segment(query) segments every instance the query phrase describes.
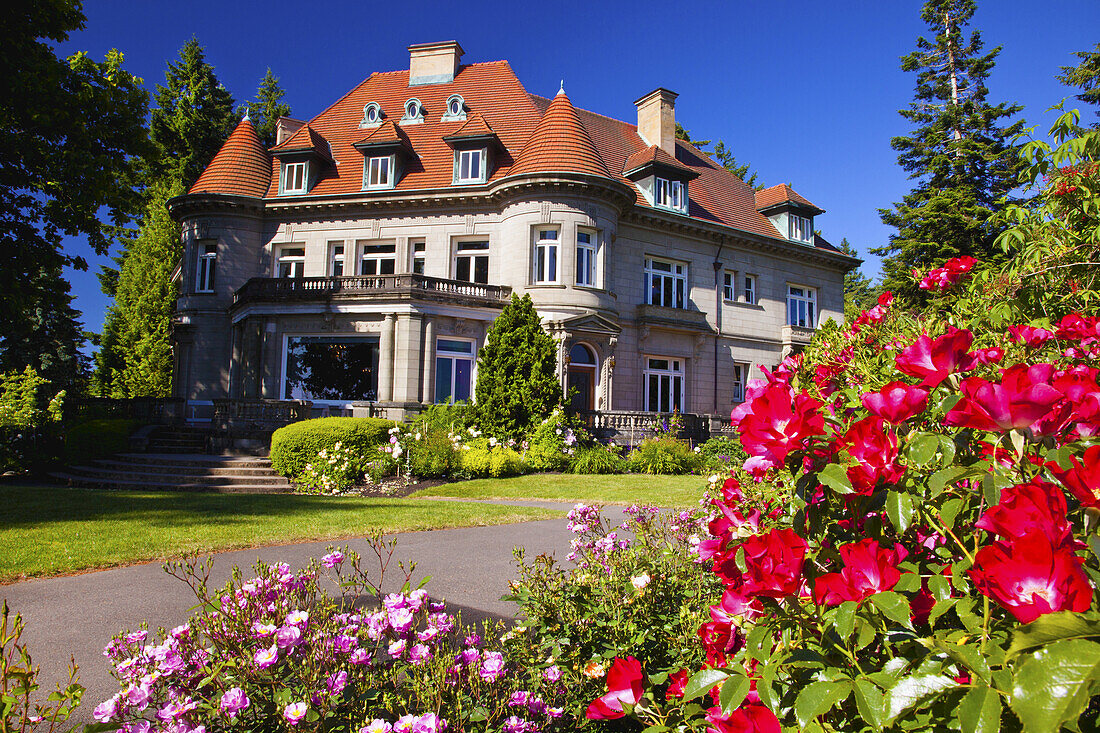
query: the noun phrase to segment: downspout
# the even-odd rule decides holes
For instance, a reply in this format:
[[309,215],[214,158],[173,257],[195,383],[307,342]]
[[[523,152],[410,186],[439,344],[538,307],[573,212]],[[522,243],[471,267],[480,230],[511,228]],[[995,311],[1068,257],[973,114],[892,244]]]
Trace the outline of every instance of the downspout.
[[718,250],[713,265],[715,281],[716,305],[716,331],[714,339],[714,368],[713,391],[713,413],[718,416],[718,388],[719,368],[718,364],[719,350],[719,342],[722,324],[722,291],[720,273],[724,264],[720,259],[724,243],[724,237],[720,241]]

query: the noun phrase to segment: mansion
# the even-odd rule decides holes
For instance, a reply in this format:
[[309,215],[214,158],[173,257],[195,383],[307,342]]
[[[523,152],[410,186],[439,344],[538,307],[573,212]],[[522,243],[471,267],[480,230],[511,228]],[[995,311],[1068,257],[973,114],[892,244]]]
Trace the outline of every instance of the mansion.
[[194,416],[218,399],[307,400],[337,414],[367,405],[371,413],[401,418],[429,403],[472,399],[478,353],[495,318],[512,294],[528,294],[557,345],[558,372],[577,408],[604,411],[679,411],[725,415],[743,398],[745,382],[808,342],[819,322],[843,319],[843,275],[858,263],[814,233],[820,209],[786,184],[756,191],[675,134],[675,93],[659,88],[637,99],[637,120],[621,121],[575,107],[562,89],[549,98],[527,92],[506,61],[462,64],[463,49],[454,41],[410,46],[409,69],[374,73],[308,122],[282,118],[275,147],[266,149],[246,116],[189,192],[168,202],[181,227],[185,253],[176,272],[180,292],[173,324],[175,397],[187,400]]

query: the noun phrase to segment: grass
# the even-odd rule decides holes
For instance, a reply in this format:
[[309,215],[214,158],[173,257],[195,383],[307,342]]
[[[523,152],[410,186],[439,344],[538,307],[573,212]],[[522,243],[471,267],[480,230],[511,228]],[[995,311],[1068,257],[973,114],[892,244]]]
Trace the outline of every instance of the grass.
[[409,499],[194,493],[162,493],[84,490],[45,486],[0,485],[0,582],[177,557],[192,553],[296,542],[344,539],[377,530],[389,533],[456,527],[512,523],[561,516],[560,512],[545,509]]
[[640,474],[606,475],[533,474],[505,479],[480,479],[436,486],[416,492],[412,497],[439,496],[478,499],[534,499],[611,504],[647,503],[667,507],[695,507],[706,484],[706,477],[696,475],[674,476],[656,476]]

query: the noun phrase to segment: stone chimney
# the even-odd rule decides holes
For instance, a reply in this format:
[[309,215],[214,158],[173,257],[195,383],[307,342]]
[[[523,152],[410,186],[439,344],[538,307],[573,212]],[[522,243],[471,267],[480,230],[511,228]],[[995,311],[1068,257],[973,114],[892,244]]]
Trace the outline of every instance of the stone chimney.
[[638,115],[638,134],[650,145],[656,145],[675,157],[675,131],[676,127],[674,107],[678,94],[663,88],[659,88],[635,101]]
[[303,121],[287,117],[279,117],[276,123],[276,139],[275,144],[278,145],[291,137],[306,123]]
[[452,41],[417,44],[408,47],[410,54],[410,73],[409,86],[431,84],[447,83],[452,82],[459,68],[460,59],[464,52],[458,42]]

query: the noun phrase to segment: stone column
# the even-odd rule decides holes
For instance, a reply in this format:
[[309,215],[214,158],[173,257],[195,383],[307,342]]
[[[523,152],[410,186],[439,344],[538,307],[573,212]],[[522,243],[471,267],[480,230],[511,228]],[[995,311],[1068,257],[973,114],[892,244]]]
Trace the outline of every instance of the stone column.
[[228,397],[234,399],[239,398],[241,389],[242,333],[242,328],[240,324],[233,324],[231,327],[231,351],[229,373]]
[[427,404],[434,401],[433,382],[434,384],[435,349],[434,319],[426,318],[423,325],[424,333],[421,386],[421,402]]
[[397,332],[396,361],[394,377],[394,400],[400,403],[418,403],[420,399],[421,333],[421,315],[417,313],[399,316]]
[[395,314],[386,314],[384,321],[381,335],[379,365],[378,390],[378,402],[390,402],[393,398],[394,335],[395,329]]
[[277,324],[273,321],[269,321],[264,324],[264,330],[262,336],[262,355],[260,367],[261,371],[261,392],[260,397],[267,399],[275,399],[279,398],[278,371],[282,355],[277,332]]

